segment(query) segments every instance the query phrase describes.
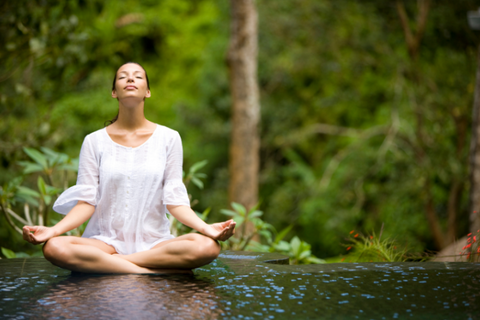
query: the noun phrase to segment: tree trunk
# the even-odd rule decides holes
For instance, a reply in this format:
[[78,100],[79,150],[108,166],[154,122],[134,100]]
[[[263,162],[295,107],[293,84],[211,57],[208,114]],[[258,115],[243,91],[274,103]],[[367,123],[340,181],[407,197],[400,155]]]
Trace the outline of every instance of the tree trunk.
[[479,213],[480,209],[480,135],[480,111],[479,113],[480,105],[480,47],[479,46],[477,60],[476,84],[473,108],[472,125],[472,131],[470,149],[470,224],[470,231],[473,233],[480,229],[480,217]]
[[259,93],[257,79],[257,12],[255,7],[254,0],[231,0],[231,9],[232,13],[230,45],[227,58],[229,70],[230,86],[232,98],[232,122],[229,167],[230,178],[229,187],[229,200],[244,205],[248,210],[258,202],[259,147],[260,143],[258,129],[260,117]]

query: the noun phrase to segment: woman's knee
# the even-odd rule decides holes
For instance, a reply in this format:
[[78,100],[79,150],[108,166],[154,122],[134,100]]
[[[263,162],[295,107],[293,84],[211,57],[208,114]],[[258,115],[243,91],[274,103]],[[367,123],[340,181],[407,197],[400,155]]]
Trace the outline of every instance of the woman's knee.
[[44,244],[43,249],[43,253],[45,258],[49,261],[55,264],[61,264],[61,262],[67,262],[69,259],[69,250],[67,250],[68,240],[63,237],[55,237],[50,239]]
[[208,237],[199,235],[199,237],[197,241],[198,243],[198,256],[197,258],[208,263],[212,261],[217,258],[220,252],[220,246],[217,241],[214,240]]

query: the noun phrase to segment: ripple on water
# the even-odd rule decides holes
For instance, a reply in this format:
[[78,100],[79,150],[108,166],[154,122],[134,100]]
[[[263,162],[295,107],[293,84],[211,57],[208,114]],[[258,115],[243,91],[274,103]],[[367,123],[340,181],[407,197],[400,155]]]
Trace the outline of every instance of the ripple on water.
[[480,269],[458,269],[438,270],[394,264],[346,265],[336,269],[332,266],[312,272],[291,271],[290,266],[262,265],[251,259],[251,267],[246,268],[237,262],[229,265],[227,260],[217,261],[206,267],[197,270],[195,276],[104,275],[98,276],[72,275],[66,271],[46,265],[42,266],[43,273],[35,272],[35,260],[27,264],[23,274],[9,270],[3,260],[0,276],[0,312],[4,318],[27,318],[31,317],[46,318],[89,318],[93,313],[96,319],[154,318],[193,319],[203,318],[214,319],[240,319],[313,318],[321,314],[323,318],[411,318],[423,318],[426,314],[433,319],[461,318],[465,315],[478,313],[479,307],[477,292]]

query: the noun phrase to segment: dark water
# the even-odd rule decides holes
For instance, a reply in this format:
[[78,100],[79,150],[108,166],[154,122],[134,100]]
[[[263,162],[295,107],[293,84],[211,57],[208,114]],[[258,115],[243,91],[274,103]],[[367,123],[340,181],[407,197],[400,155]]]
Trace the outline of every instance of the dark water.
[[479,294],[480,264],[464,263],[377,263],[294,266],[264,263],[260,261],[272,256],[246,255],[227,252],[209,266],[196,270],[194,276],[128,275],[108,275],[98,276],[74,274],[52,266],[43,259],[22,259],[0,260],[0,318],[7,319],[220,319],[474,319],[480,318]]

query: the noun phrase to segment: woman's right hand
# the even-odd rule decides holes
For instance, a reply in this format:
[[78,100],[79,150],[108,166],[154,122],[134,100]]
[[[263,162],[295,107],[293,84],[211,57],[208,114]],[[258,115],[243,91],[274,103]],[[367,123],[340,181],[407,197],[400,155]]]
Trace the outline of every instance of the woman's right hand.
[[54,228],[42,226],[24,226],[23,229],[23,239],[35,245],[43,243],[55,236],[55,233],[53,229]]

